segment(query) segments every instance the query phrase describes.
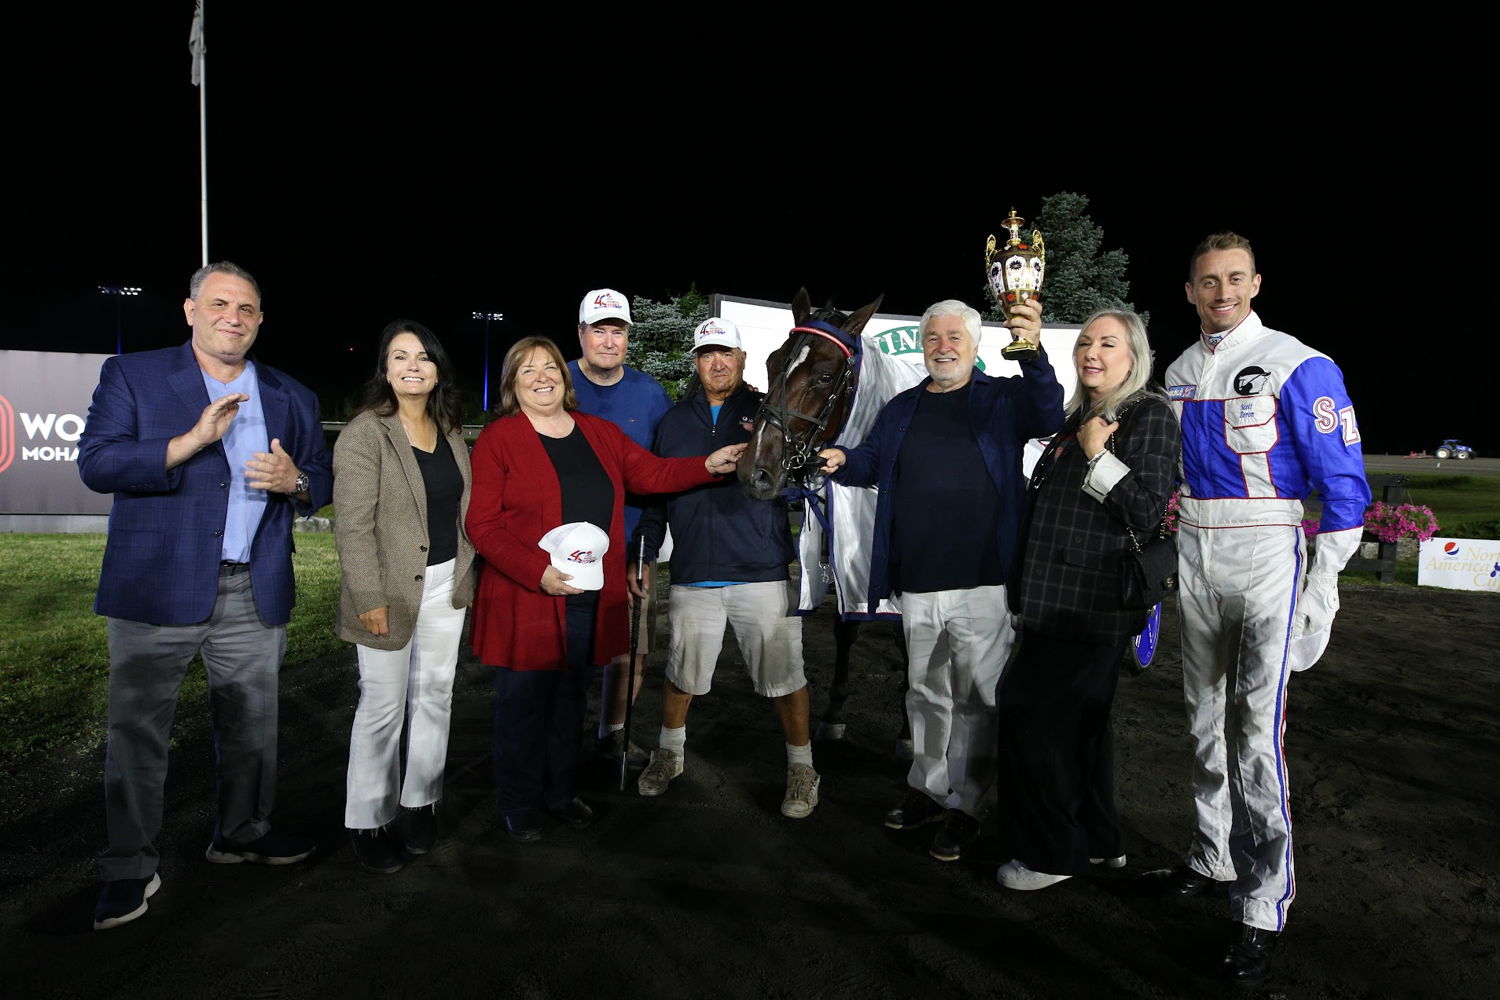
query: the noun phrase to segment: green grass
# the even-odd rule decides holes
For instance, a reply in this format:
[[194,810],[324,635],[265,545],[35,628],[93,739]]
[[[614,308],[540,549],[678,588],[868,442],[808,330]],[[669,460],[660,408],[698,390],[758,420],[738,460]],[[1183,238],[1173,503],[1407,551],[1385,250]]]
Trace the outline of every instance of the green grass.
[[[82,741],[91,744],[104,736],[108,662],[105,622],[91,611],[104,542],[103,535],[0,535],[0,566],[5,567],[0,588],[0,769],[22,753],[46,751]],[[303,663],[343,646],[332,631],[337,609],[339,568],[331,533],[296,535],[297,606],[288,630],[287,663]],[[1441,534],[1453,537],[1500,538],[1500,478],[1459,475],[1410,475],[1400,502],[1424,503],[1437,513]],[[190,669],[182,693],[186,699],[201,699],[206,689],[202,669]],[[1397,583],[1416,585],[1416,559],[1398,560]],[[1374,574],[1349,574],[1349,579],[1374,581]]]
[[[108,658],[105,620],[92,611],[105,536],[0,534],[0,565],[4,566],[4,587],[0,591],[0,762],[26,752],[45,751],[80,740],[92,742],[103,737],[106,714]],[[297,663],[318,657],[343,645],[332,633],[338,598],[339,566],[331,534],[297,534],[295,561],[298,601],[288,632],[287,663]],[[207,689],[202,669],[190,668],[182,692],[184,698],[201,698]]]

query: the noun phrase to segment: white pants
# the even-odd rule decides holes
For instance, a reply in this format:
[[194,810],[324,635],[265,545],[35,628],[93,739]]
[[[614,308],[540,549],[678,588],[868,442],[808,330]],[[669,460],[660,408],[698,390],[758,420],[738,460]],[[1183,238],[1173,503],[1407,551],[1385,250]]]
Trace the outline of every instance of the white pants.
[[[412,638],[402,649],[387,651],[356,645],[360,674],[360,697],[353,721],[347,779],[345,826],[352,829],[373,829],[394,821],[399,805],[413,808],[433,803],[441,799],[450,721],[452,692],[465,609],[451,607],[454,561],[426,567],[423,597]],[[401,741],[404,722],[407,732],[406,777],[402,782]]]
[[980,819],[981,801],[996,777],[998,745],[997,686],[1014,641],[1004,586],[987,586],[969,589],[901,594],[900,603],[909,661],[909,688],[905,700],[913,738],[913,762],[907,782],[944,805]]
[[1196,872],[1230,882],[1232,917],[1251,926],[1280,932],[1295,891],[1287,772],[1283,746],[1290,632],[1305,558],[1305,542],[1300,526],[1273,526],[1202,529],[1183,524],[1178,536],[1185,703],[1194,747],[1195,834],[1186,861]]

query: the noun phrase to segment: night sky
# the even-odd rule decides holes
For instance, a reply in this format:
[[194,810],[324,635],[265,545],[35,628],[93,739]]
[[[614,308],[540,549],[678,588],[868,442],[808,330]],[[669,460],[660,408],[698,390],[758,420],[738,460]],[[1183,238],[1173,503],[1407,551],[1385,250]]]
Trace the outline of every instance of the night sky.
[[[261,279],[266,315],[257,355],[311,385],[335,412],[369,374],[375,337],[390,317],[409,315],[435,328],[477,395],[482,331],[471,311],[504,311],[503,339],[544,332],[573,351],[578,297],[601,284],[660,299],[689,288],[788,302],[799,285],[847,310],[885,293],[884,312],[916,314],[939,297],[981,302],[983,242],[1013,205],[1031,220],[1045,195],[1065,190],[1086,194],[1108,245],[1128,251],[1134,305],[1149,310],[1159,373],[1196,334],[1196,317],[1182,293],[1188,251],[1204,233],[1232,228],[1254,240],[1264,284],[1256,306],[1265,321],[1332,355],[1345,371],[1368,452],[1407,452],[1459,435],[1487,455],[1500,454],[1494,420],[1477,421],[1472,376],[1487,369],[1470,303],[1492,267],[1493,219],[1468,109],[1490,86],[1460,39],[1484,35],[1476,22],[1425,27],[1418,68],[1369,24],[1255,24],[1251,11],[1196,11],[1192,19],[1001,43],[1015,34],[966,23],[782,23],[716,8],[657,27],[578,15],[548,28],[502,15],[261,13],[268,6],[208,0],[210,256],[238,261]],[[102,15],[63,7],[10,24],[4,63],[8,140],[0,157],[7,262],[0,275],[0,348],[113,351],[117,303],[96,293],[97,284],[142,286],[120,309],[126,351],[178,344],[188,335],[179,306],[199,260],[197,91],[189,82],[190,1],[138,12],[118,4]]]

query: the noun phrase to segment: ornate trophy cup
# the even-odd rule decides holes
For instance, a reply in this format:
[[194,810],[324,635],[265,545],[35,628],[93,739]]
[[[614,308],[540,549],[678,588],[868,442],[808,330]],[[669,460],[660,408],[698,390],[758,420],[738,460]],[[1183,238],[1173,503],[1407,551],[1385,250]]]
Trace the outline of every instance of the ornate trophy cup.
[[[1021,241],[1020,228],[1024,221],[1013,210],[1003,224],[1011,234],[1003,247],[997,247],[995,235],[988,237],[985,254],[988,282],[1002,311],[1009,320],[1012,306],[1030,299],[1039,299],[1045,270],[1045,246],[1040,230],[1032,230],[1030,245]],[[1019,362],[1035,360],[1039,355],[1039,346],[1022,337],[1014,340],[1001,351],[1003,358]]]

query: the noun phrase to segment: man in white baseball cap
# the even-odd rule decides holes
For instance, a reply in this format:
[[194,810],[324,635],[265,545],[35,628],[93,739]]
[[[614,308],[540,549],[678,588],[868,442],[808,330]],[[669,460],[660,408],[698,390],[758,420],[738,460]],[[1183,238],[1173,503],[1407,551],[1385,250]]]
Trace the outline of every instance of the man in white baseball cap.
[[[640,524],[648,555],[655,554],[669,523],[674,539],[669,615],[672,628],[658,747],[637,783],[642,796],[663,795],[671,781],[684,772],[687,710],[693,697],[708,693],[728,623],[732,627],[756,692],[771,700],[785,737],[787,789],[780,811],[789,818],[808,817],[818,802],[820,779],[814,768],[808,718],[808,695],[803,665],[801,620],[787,567],[794,557],[785,502],[749,499],[737,482],[728,481],[674,495],[663,510],[649,510]],[[748,441],[763,395],[743,384],[744,355],[738,330],[732,322],[715,317],[699,325],[692,339],[699,386],[668,412],[657,430],[655,452],[665,457],[695,454],[709,441],[719,446]]]
[[[580,411],[612,421],[638,445],[650,449],[657,424],[673,403],[656,379],[625,364],[632,318],[628,297],[613,288],[589,290],[579,302],[578,335],[582,357],[569,363]],[[627,699],[625,673],[630,660],[628,651],[614,658],[602,671],[600,716],[595,750],[604,757],[617,761],[628,752],[631,767],[645,767],[647,752],[633,744],[628,745],[624,728]],[[630,701],[639,693],[654,627],[653,564],[644,567],[640,586],[636,581],[636,545],[627,553],[628,587],[633,597],[642,601],[641,625]],[[624,509],[626,539],[635,536],[642,507],[628,502]]]

